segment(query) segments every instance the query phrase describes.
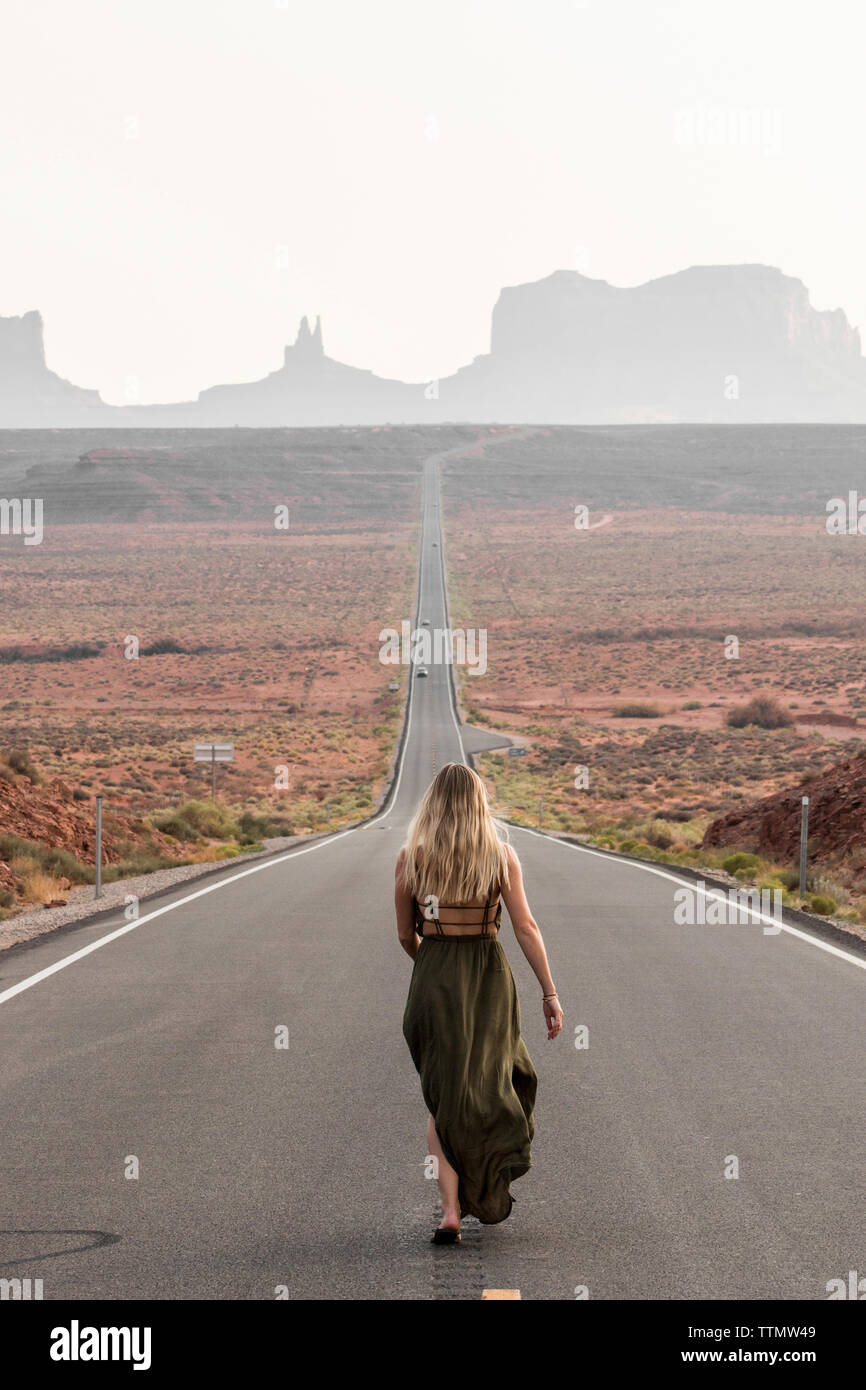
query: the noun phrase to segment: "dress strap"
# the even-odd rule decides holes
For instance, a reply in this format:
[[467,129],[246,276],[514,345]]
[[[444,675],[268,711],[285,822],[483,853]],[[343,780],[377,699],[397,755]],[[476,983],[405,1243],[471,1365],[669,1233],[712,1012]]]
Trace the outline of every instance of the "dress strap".
[[[415,901],[416,909],[416,924],[420,929],[418,934],[424,937],[423,927],[424,921],[432,921],[439,936],[444,935],[438,915],[438,904],[435,916],[432,910],[432,903],[426,905],[423,909],[416,897]],[[434,895],[427,895],[431,897],[435,903]]]

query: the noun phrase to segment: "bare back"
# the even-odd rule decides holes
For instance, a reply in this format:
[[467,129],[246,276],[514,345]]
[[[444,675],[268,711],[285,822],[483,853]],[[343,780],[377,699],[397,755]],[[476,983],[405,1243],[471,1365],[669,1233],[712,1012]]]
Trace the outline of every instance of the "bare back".
[[413,899],[417,934],[423,937],[436,935],[469,936],[495,934],[500,927],[502,906],[499,885],[494,884],[487,899],[458,904],[441,903],[432,894],[423,902]]

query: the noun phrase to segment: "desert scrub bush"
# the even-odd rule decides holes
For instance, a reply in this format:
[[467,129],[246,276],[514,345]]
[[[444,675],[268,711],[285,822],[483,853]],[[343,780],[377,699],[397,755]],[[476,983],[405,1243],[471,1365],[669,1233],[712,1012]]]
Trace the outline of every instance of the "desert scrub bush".
[[253,845],[245,846],[243,852],[239,845],[228,845],[208,844],[195,853],[193,863],[212,863],[237,857],[246,850],[257,847]]
[[690,711],[700,709],[702,708],[702,702],[696,700],[692,700],[684,703],[682,707],[683,711]]
[[194,826],[189,822],[177,811],[155,812],[151,818],[152,826],[163,834],[179,841],[195,841],[201,838]]
[[837,910],[837,904],[833,898],[820,895],[813,895],[810,900],[810,905],[811,911],[819,915],[832,915]]
[[93,644],[78,642],[62,647],[53,647],[34,650],[29,650],[17,645],[0,649],[0,664],[59,662],[92,658],[100,656],[101,648]]
[[612,713],[614,718],[638,718],[655,719],[661,717],[662,711],[658,706],[650,702],[627,702],[613,709]]
[[668,826],[662,821],[654,821],[644,832],[644,838],[647,844],[655,848],[662,850],[670,849],[674,843],[674,838]]
[[239,829],[237,822],[227,808],[219,802],[192,799],[187,801],[177,809],[177,815],[201,837],[226,840],[238,838]]
[[155,639],[146,645],[140,647],[140,655],[144,656],[168,654],[187,654],[190,649],[184,644],[171,637]]
[[842,885],[829,878],[816,874],[810,878],[810,890],[820,896],[824,896],[836,901],[837,905],[848,906],[851,901],[850,892]]
[[286,821],[282,819],[278,820],[267,814],[256,813],[251,811],[244,811],[238,818],[237,822],[240,842],[245,845],[269,837],[289,834],[290,830]]
[[33,904],[46,903],[59,896],[61,892],[59,881],[41,868],[33,861],[28,861],[26,868],[17,861],[11,866],[21,880],[21,893],[25,902]]
[[756,885],[759,890],[780,890],[784,893],[786,889],[778,872],[772,872],[757,878]]
[[7,752],[5,756],[5,761],[12,771],[28,778],[32,785],[38,784],[42,780],[27,751],[14,749]]
[[182,867],[196,862],[191,856],[178,858],[142,849],[131,855],[123,858],[115,864],[107,866],[103,869],[103,881],[112,882],[121,879],[142,876],[164,869]]
[[676,857],[671,854],[669,850],[645,843],[639,847],[640,857],[660,863],[669,863],[676,862]]
[[698,848],[703,838],[707,822],[705,817],[697,821],[690,818],[683,819],[669,812],[665,818],[668,825],[673,821],[678,839],[687,848]]
[[775,729],[792,726],[796,721],[774,696],[763,695],[755,697],[744,705],[736,706],[729,711],[727,717],[728,726],[734,728],[745,728],[751,725],[767,729]]
[[686,845],[679,851],[677,857],[679,862],[687,864],[694,864],[702,862],[704,858],[704,854],[699,844],[694,845]]
[[0,837],[0,859],[10,863],[17,858],[23,858],[31,861],[45,871],[61,877],[67,877],[71,882],[80,884],[93,882],[94,871],[91,866],[83,865],[71,852],[61,848],[46,846],[8,832],[1,832]]
[[736,875],[743,870],[754,870],[760,862],[759,855],[740,851],[726,857],[722,862],[722,868],[728,873]]

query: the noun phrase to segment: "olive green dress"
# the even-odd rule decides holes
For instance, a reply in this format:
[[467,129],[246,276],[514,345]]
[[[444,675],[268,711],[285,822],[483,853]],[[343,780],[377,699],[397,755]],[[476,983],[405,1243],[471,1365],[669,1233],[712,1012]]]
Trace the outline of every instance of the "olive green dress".
[[[505,952],[487,923],[488,901],[480,935],[444,935],[437,917],[427,920],[436,926],[436,934],[422,934],[423,918],[416,902],[416,926],[422,937],[416,957],[403,1020],[403,1032],[420,1077],[423,1097],[433,1119],[443,1151],[458,1175],[460,1213],[473,1215],[484,1224],[496,1224],[509,1217],[513,1202],[508,1185],[530,1169],[537,1077],[520,1032],[520,1011],[515,984]],[[494,918],[497,928],[501,917],[501,903]]]

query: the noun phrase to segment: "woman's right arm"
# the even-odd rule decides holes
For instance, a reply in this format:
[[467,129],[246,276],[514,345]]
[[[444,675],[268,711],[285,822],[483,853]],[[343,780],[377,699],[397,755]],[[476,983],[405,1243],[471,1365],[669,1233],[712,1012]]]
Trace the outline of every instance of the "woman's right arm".
[[513,847],[506,845],[509,870],[509,885],[502,887],[502,897],[509,914],[517,940],[541,987],[543,996],[543,1010],[548,1029],[548,1038],[552,1039],[561,1032],[563,1014],[552,978],[545,946],[540,930],[532,915],[525,893],[521,867]]

